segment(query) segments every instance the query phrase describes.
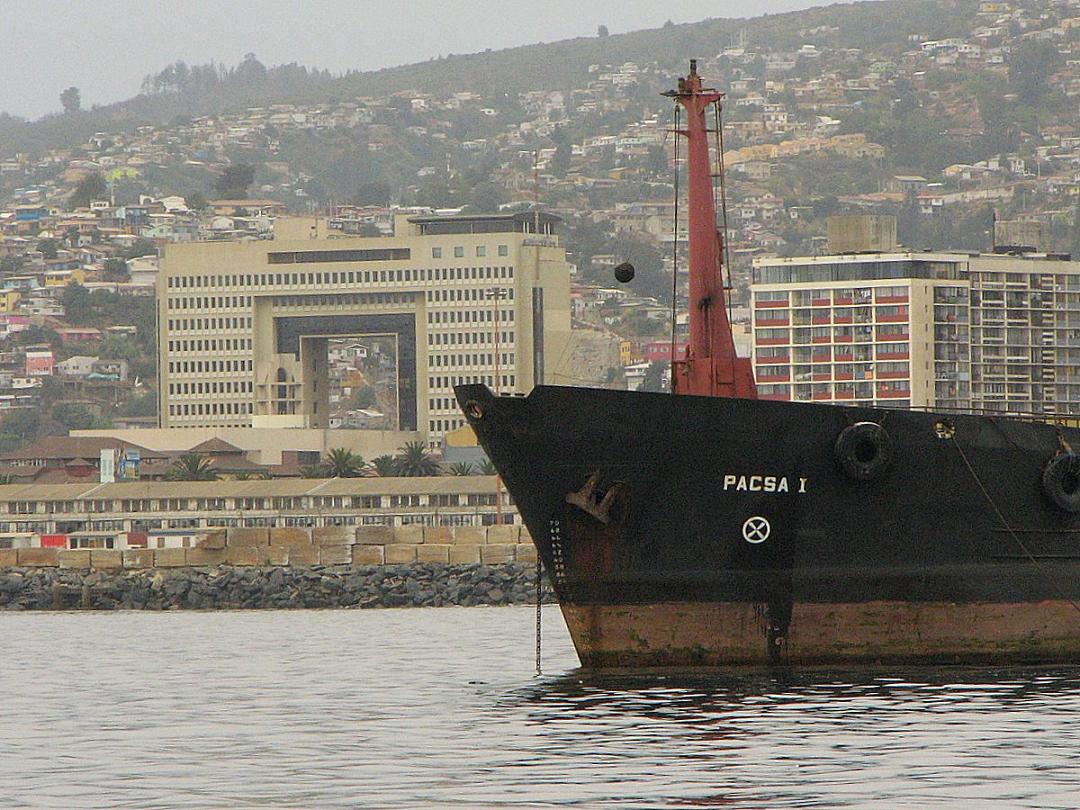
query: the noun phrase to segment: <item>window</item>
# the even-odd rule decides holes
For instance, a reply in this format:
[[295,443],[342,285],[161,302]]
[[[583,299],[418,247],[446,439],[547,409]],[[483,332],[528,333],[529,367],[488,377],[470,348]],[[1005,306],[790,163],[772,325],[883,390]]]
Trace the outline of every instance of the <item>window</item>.
[[442,251],[441,247],[433,247],[431,253],[432,251],[432,258],[437,259],[442,258]]
[[476,248],[476,257],[486,257],[486,246],[482,245],[478,245]]
[[498,256],[503,257],[508,256],[508,245],[504,244],[500,244],[498,247]]
[[463,246],[455,246],[453,250],[453,254],[455,258],[460,258],[464,256],[464,250]]

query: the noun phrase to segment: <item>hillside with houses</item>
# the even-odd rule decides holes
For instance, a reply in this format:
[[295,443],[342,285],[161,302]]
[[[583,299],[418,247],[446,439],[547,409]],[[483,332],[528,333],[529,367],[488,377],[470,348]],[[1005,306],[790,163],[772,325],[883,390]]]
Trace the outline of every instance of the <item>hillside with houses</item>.
[[[677,154],[672,103],[660,94],[674,85],[692,55],[708,81],[726,93],[722,131],[725,179],[722,191],[737,304],[744,300],[749,262],[754,256],[813,254],[823,246],[827,215],[859,212],[896,214],[901,242],[914,249],[989,249],[994,219],[1038,221],[1048,250],[1080,253],[1080,0],[1001,2],[887,0],[739,20],[714,20],[622,35],[607,35],[438,60],[386,71],[335,76],[295,66],[266,67],[252,54],[234,68],[174,64],[145,80],[141,96],[119,104],[85,111],[69,96],[65,113],[31,123],[0,117],[0,408],[24,412],[0,428],[0,443],[15,444],[41,432],[150,418],[154,412],[153,296],[157,254],[171,242],[272,238],[276,216],[325,211],[344,234],[389,235],[395,210],[488,211],[539,206],[560,216],[574,274],[576,326],[603,337],[593,350],[593,382],[623,383],[626,371],[608,349],[620,341],[646,348],[669,331],[672,265],[681,262],[685,223],[676,203]],[[610,269],[627,260],[639,269],[629,289],[611,290]]]

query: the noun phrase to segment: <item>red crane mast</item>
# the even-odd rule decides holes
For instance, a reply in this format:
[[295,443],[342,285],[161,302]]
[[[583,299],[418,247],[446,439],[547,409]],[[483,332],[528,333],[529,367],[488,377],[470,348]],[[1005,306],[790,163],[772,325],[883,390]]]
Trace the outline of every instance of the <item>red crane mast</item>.
[[679,80],[678,89],[668,93],[686,110],[686,127],[676,132],[687,140],[689,268],[689,341],[683,357],[674,361],[672,372],[672,392],[678,394],[724,397],[758,398],[750,359],[737,357],[727,309],[726,295],[722,272],[723,236],[717,228],[715,202],[705,110],[711,105],[719,103],[724,94],[704,86],[696,68],[696,60],[691,60],[689,74]]

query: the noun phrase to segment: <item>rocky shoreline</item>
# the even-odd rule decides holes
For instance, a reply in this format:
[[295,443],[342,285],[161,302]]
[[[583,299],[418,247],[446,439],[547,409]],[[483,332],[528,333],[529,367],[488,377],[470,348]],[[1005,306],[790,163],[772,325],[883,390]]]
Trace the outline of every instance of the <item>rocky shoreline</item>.
[[[330,608],[379,608],[535,604],[535,566],[510,563],[495,565],[449,565],[416,563],[407,565],[275,566],[219,566],[204,568],[164,568],[100,570],[30,567],[0,569],[0,610],[183,610]],[[544,601],[554,601],[545,577],[543,585]]]

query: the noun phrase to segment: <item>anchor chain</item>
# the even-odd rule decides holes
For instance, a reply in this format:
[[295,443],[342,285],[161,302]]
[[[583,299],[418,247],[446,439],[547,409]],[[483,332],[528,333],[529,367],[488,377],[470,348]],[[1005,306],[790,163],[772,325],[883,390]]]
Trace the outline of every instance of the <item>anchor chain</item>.
[[536,565],[536,612],[535,635],[535,652],[536,656],[535,660],[536,676],[542,675],[541,662],[542,615],[542,562],[538,557]]

